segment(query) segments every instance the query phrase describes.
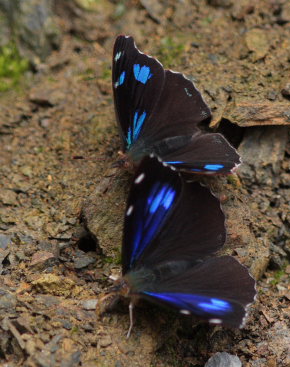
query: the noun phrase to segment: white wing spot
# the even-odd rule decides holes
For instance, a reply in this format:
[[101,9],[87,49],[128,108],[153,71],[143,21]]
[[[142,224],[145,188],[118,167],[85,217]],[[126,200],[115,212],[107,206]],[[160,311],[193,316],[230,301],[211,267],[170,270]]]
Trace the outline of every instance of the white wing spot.
[[192,97],[192,95],[189,91],[188,88],[184,88],[185,92],[186,92],[187,96]]
[[133,210],[133,205],[129,206],[129,207],[126,213],[126,216],[130,216]]
[[114,60],[115,60],[116,63],[120,58],[122,54],[122,52],[118,52],[115,56]]
[[134,183],[137,184],[141,183],[145,177],[145,175],[146,174],[142,173],[135,179]]
[[190,315],[192,313],[190,311],[183,309],[182,308],[179,312],[182,314],[186,315]]
[[222,322],[222,320],[220,319],[209,319],[209,323],[216,324],[221,324]]

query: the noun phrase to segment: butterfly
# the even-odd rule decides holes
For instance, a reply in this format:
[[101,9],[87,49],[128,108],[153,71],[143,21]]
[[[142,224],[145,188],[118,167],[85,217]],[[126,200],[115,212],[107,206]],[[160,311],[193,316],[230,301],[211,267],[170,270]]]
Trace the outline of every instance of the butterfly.
[[211,118],[211,112],[201,95],[190,80],[180,73],[164,69],[161,63],[156,59],[144,54],[138,50],[132,37],[120,35],[115,42],[113,54],[112,79],[116,118],[117,119],[124,152],[136,165],[146,155],[153,153],[158,156],[164,161],[187,173],[226,174],[231,173],[241,163],[239,155],[236,151],[220,133],[205,133],[197,126],[202,122]]
[[254,280],[250,275],[247,269],[231,256],[213,256],[224,244],[226,237],[225,218],[218,199],[205,187],[196,182],[188,183],[182,180],[178,172],[152,155],[143,158],[135,174],[128,198],[124,222],[122,253],[122,276],[108,293],[130,297],[130,334],[133,323],[132,309],[137,299],[142,298],[155,303],[177,309],[181,314],[188,315],[192,314],[213,324],[219,324],[231,327],[241,327],[244,323],[248,307],[253,301],[256,293]]

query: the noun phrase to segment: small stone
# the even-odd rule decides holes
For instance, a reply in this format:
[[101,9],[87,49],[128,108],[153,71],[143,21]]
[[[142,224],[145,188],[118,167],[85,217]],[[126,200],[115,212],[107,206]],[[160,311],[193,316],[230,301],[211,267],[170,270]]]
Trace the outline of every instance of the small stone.
[[74,267],[77,269],[81,269],[86,267],[91,264],[95,263],[96,259],[93,257],[86,254],[84,254],[74,260]]
[[140,1],[142,5],[147,11],[154,20],[158,23],[162,23],[164,17],[165,11],[165,5],[158,1],[150,0],[140,0]]
[[268,92],[266,98],[272,101],[275,101],[277,99],[278,93],[274,90],[272,90]]
[[19,168],[20,171],[24,176],[31,177],[33,176],[33,170],[31,166],[23,166]]
[[288,99],[290,99],[290,83],[286,83],[284,87],[282,88],[281,93],[283,96],[284,97]]
[[90,300],[86,300],[82,302],[82,305],[85,310],[95,310],[97,305],[98,301],[97,299],[88,299]]
[[24,221],[29,228],[33,230],[38,230],[42,227],[44,223],[43,218],[37,215],[30,215],[28,214],[24,219]]
[[32,257],[31,261],[30,266],[34,267],[38,269],[43,269],[51,266],[55,264],[56,260],[55,256],[50,252],[44,251],[37,251]]
[[219,352],[214,355],[206,362],[205,367],[242,367],[242,364],[239,358],[238,357],[225,352]]
[[0,194],[0,202],[1,200],[4,205],[14,206],[17,206],[18,202],[17,199],[17,195],[14,191],[7,189],[5,190],[3,190]]
[[0,249],[6,249],[10,243],[11,241],[11,236],[8,235],[0,234]]
[[5,312],[3,311],[10,312],[16,307],[16,299],[15,295],[14,295],[8,291],[2,288],[0,288],[0,307],[1,313]]
[[263,30],[256,28],[254,28],[246,33],[245,38],[246,44],[249,50],[250,51],[254,52],[254,57],[255,61],[265,57],[268,52],[269,48],[269,43],[266,34]]
[[226,8],[231,7],[233,5],[233,1],[231,0],[209,0],[207,1],[209,5],[211,5],[215,7],[219,7]]
[[33,288],[39,293],[50,294],[57,296],[65,296],[65,297],[69,296],[73,297],[81,293],[81,288],[77,286],[73,280],[52,274],[44,274],[34,281],[32,283]]
[[46,129],[49,128],[50,122],[51,122],[50,118],[44,117],[42,118],[40,118],[39,121],[39,125],[44,128]]
[[100,338],[99,343],[100,347],[104,347],[103,348],[107,347],[112,344],[111,337],[108,335],[101,337],[101,340]]

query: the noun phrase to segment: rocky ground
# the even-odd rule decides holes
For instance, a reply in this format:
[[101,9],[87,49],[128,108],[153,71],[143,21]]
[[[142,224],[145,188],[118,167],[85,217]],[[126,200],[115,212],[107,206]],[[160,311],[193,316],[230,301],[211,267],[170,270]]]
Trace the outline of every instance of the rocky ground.
[[[81,7],[72,1],[55,2],[52,13],[38,12],[50,19],[38,34],[39,38],[27,45],[27,38],[22,37],[21,52],[33,66],[33,73],[27,72],[18,86],[0,93],[0,366],[53,366],[120,367],[124,366],[161,367],[202,367],[211,356],[220,351],[238,356],[244,367],[285,367],[290,365],[289,308],[290,293],[289,284],[290,269],[289,222],[290,143],[287,126],[290,122],[290,7],[288,1],[245,0],[237,2],[229,0],[173,1],[88,1],[78,1]],[[166,67],[183,72],[195,82],[213,111],[212,129],[223,132],[238,149],[244,162],[237,174],[222,178],[203,179],[221,199],[227,217],[228,237],[224,252],[238,257],[257,279],[257,299],[251,308],[246,328],[239,330],[229,330],[207,324],[143,303],[136,312],[136,325],[129,341],[125,337],[129,322],[127,304],[119,303],[113,312],[98,317],[95,311],[99,297],[112,283],[112,277],[120,274],[120,253],[124,207],[131,174],[115,167],[120,145],[114,114],[111,87],[111,57],[114,40],[118,33],[132,34],[141,50],[159,58]],[[5,24],[5,1],[0,1],[0,25]],[[38,5],[45,6],[46,1],[42,0]],[[22,22],[16,27],[20,33]]]

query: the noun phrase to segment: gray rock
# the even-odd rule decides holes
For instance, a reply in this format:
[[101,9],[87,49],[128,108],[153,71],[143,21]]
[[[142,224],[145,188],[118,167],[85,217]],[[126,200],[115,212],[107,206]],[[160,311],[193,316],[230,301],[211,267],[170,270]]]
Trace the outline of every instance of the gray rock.
[[95,263],[96,259],[93,257],[86,254],[85,254],[78,257],[74,260],[74,267],[77,269],[81,269],[86,267],[91,264]]
[[98,301],[97,299],[88,299],[90,300],[86,300],[82,302],[82,305],[85,310],[95,310],[97,305]]
[[59,46],[60,42],[60,35],[56,25],[53,19],[52,6],[52,0],[37,0],[15,1],[0,0],[0,9],[3,13],[4,19],[8,19],[11,31],[13,34],[13,42],[15,40],[22,55],[30,59],[33,63],[37,64],[45,59],[51,52],[55,48]]
[[105,348],[112,344],[112,341],[110,336],[108,335],[106,335],[102,337],[99,340],[99,346]]
[[290,83],[286,83],[284,87],[282,88],[281,92],[284,97],[290,99]]
[[251,184],[256,183],[260,185],[271,186],[273,185],[275,180],[279,179],[279,175],[281,170],[281,163],[284,156],[288,138],[287,127],[275,127],[266,126],[262,127],[257,127],[248,129],[239,148],[239,152],[243,159],[243,163],[239,169],[239,174],[247,184]]
[[0,288],[0,307],[1,313],[5,311],[8,312],[12,311],[16,306],[16,299],[15,295],[14,295],[8,291],[2,288]]
[[6,249],[10,243],[11,241],[11,236],[2,234],[0,234],[0,248],[2,249]]
[[240,360],[237,356],[232,355],[225,352],[218,352],[213,356],[206,362],[205,367],[242,367],[242,364]]

